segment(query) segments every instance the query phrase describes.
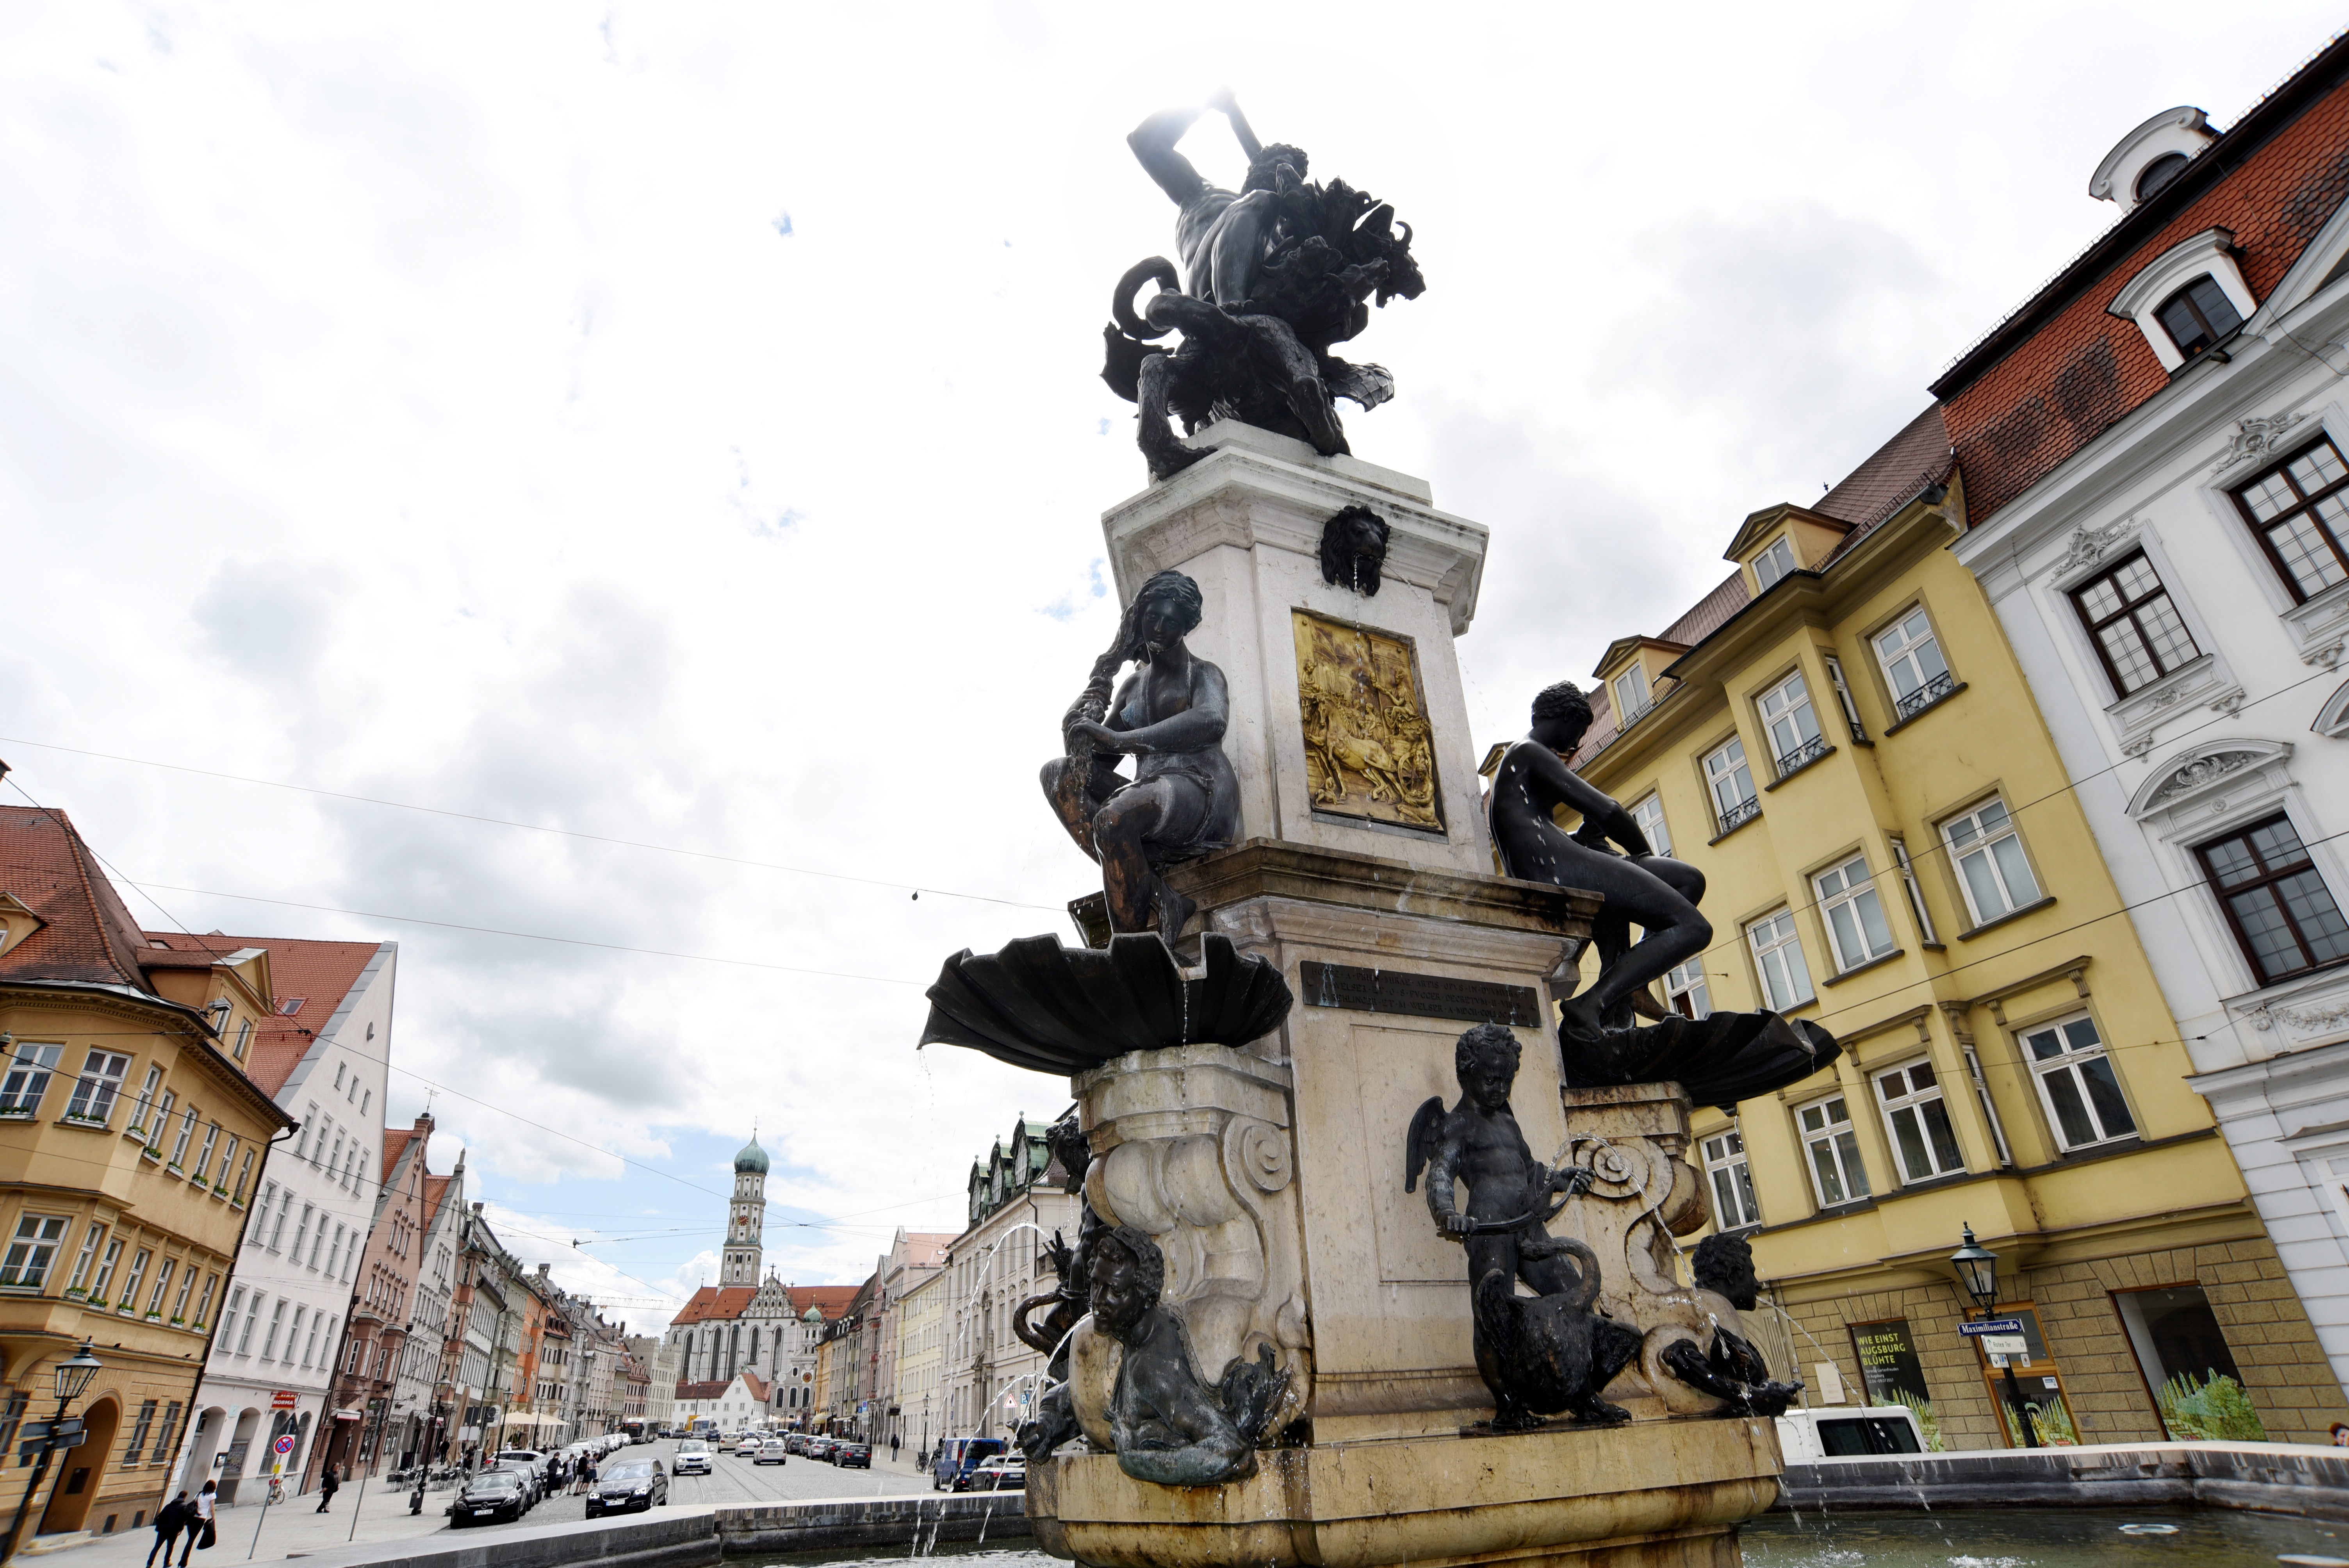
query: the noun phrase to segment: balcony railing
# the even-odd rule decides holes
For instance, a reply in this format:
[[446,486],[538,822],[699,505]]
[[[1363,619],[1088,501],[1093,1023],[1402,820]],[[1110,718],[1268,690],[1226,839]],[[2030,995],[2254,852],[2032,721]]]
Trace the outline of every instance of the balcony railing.
[[1725,834],[1758,815],[1760,811],[1760,803],[1757,797],[1749,797],[1719,815],[1720,833]]
[[1913,692],[1896,700],[1896,713],[1898,721],[1905,722],[1953,694],[1956,688],[1955,676],[1945,671]]
[[1778,757],[1775,762],[1777,778],[1783,779],[1800,769],[1826,755],[1829,748],[1824,735],[1814,737],[1788,752]]

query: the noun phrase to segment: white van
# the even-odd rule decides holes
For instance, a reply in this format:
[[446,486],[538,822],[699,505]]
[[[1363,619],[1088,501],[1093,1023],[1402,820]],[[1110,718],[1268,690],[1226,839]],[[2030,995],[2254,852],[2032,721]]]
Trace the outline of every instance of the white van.
[[1790,1464],[1889,1455],[1925,1453],[1924,1437],[1912,1411],[1906,1406],[1896,1404],[1878,1407],[1792,1410],[1775,1419],[1784,1461]]

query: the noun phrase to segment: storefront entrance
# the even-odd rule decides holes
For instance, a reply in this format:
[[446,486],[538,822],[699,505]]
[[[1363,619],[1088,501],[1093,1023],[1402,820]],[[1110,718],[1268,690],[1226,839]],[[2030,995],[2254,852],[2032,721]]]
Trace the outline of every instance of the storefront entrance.
[[[2076,1446],[2081,1439],[2063,1390],[2061,1374],[2043,1339],[2034,1309],[2028,1304],[2003,1304],[1993,1309],[1992,1317],[2020,1319],[2023,1328],[2026,1353],[2020,1357],[1992,1356],[1981,1350],[1979,1338],[1975,1342],[1984,1381],[1994,1408],[2002,1414],[2002,1429],[2010,1448],[2024,1448],[2021,1424],[2027,1418],[2038,1447]],[[2010,1361],[2023,1410],[2018,1412],[2005,1383]]]

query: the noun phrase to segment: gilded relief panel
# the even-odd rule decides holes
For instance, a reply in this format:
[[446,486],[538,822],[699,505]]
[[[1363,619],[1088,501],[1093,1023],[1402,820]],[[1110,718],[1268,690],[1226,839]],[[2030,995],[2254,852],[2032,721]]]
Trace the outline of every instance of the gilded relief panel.
[[1422,830],[1444,831],[1430,726],[1410,640],[1293,609],[1300,711],[1310,799],[1314,810]]

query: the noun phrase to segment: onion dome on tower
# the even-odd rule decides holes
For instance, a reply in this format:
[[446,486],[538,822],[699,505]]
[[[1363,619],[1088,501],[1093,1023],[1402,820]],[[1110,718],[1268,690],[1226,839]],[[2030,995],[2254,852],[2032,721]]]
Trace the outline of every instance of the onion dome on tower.
[[734,1158],[734,1185],[730,1205],[728,1232],[721,1257],[720,1285],[756,1287],[761,1274],[764,1186],[770,1165],[769,1158],[757,1140],[755,1130],[750,1140]]

